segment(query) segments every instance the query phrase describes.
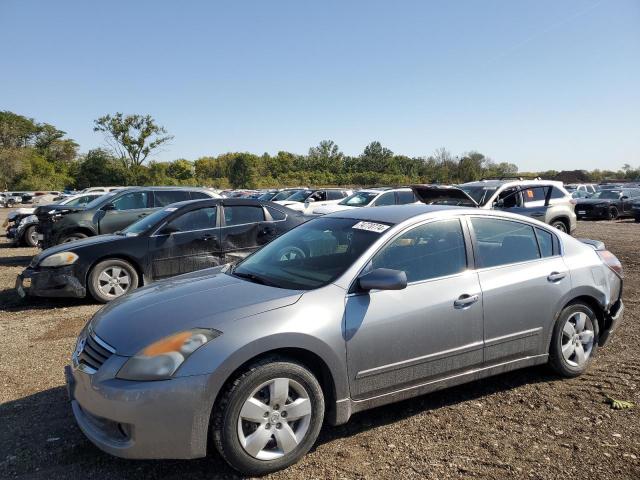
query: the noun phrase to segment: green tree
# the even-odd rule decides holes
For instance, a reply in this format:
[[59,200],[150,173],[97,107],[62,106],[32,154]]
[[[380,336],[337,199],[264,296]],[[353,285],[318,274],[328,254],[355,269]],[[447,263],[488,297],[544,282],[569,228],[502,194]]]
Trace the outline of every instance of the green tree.
[[185,159],[178,159],[174,161],[169,163],[166,171],[167,175],[178,180],[183,181],[188,181],[194,179],[194,167],[193,163]]
[[342,168],[342,162],[344,155],[339,149],[338,145],[331,140],[323,140],[315,147],[310,147],[308,154],[308,159],[309,167],[313,169],[328,170],[328,171],[337,172]]
[[253,188],[256,182],[255,179],[255,156],[247,153],[236,154],[230,165],[229,172],[229,179],[230,183],[233,188]]
[[78,163],[76,177],[76,188],[84,188],[92,186],[107,186],[122,185],[125,181],[125,173],[121,164],[108,151],[99,148],[93,149],[83,156]]
[[157,152],[174,138],[168,133],[164,127],[158,125],[150,115],[124,115],[118,112],[113,115],[108,114],[99,118],[94,121],[94,131],[103,133],[105,140],[116,156],[121,160],[123,164],[133,175],[133,181],[137,180],[139,169],[133,167],[140,167],[150,155]]

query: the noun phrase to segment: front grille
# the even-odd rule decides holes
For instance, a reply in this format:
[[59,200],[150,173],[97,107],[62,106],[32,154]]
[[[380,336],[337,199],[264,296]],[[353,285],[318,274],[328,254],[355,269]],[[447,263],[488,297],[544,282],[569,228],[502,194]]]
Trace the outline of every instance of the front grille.
[[77,361],[80,367],[89,373],[95,373],[104,363],[109,357],[115,353],[115,349],[110,346],[100,339],[95,334],[91,334],[85,337],[84,345],[77,353]]

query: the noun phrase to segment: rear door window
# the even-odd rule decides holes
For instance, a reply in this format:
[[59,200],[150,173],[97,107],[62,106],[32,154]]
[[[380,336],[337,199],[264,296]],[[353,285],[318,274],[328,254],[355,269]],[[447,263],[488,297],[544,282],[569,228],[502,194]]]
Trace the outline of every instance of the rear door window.
[[507,220],[493,218],[471,217],[471,221],[473,228],[477,245],[477,254],[480,267],[491,267],[533,260],[540,258],[536,236],[533,227],[523,223]]
[[191,191],[190,194],[191,199],[211,199],[212,197],[206,193],[205,192],[197,191]]
[[173,203],[189,200],[189,192],[185,190],[180,190],[176,191],[154,191],[155,205],[157,207],[163,207]]
[[226,226],[230,226],[254,223],[264,221],[264,212],[261,206],[243,206],[225,206],[224,209],[225,222]]
[[327,192],[326,199],[329,200],[336,200],[344,198],[344,194],[340,191],[336,191],[330,190],[328,191]]
[[393,192],[389,192],[382,194],[375,202],[375,206],[380,206],[395,205],[395,193]]

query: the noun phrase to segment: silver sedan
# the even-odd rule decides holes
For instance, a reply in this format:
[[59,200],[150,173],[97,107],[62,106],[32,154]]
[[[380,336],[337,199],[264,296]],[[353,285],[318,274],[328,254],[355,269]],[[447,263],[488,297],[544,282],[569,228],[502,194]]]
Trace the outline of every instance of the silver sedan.
[[511,370],[548,362],[560,376],[573,377],[582,374],[622,319],[622,267],[601,242],[575,239],[536,220],[500,212],[440,206],[411,205],[339,212],[310,221],[286,233],[234,267],[221,267],[183,276],[142,288],[102,308],[81,332],[67,374],[73,412],[82,431],[102,450],[125,458],[192,458],[205,456],[210,441],[237,471],[256,476],[284,468],[299,460],[314,444],[324,419],[333,425],[345,423],[355,412]]

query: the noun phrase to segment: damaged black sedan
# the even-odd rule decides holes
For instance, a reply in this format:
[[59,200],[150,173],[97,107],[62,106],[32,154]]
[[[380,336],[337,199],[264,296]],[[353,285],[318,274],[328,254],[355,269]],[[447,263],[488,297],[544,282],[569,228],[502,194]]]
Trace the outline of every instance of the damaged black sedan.
[[[243,258],[278,236],[308,219],[300,213],[270,202],[242,199],[212,199],[179,202],[157,211],[115,234],[96,236],[49,248],[33,258],[29,266],[16,279],[16,290],[20,296],[65,297],[84,297],[88,294],[99,302],[107,302],[148,283],[173,276],[237,261]],[[284,257],[306,255],[302,251],[281,252]]]

